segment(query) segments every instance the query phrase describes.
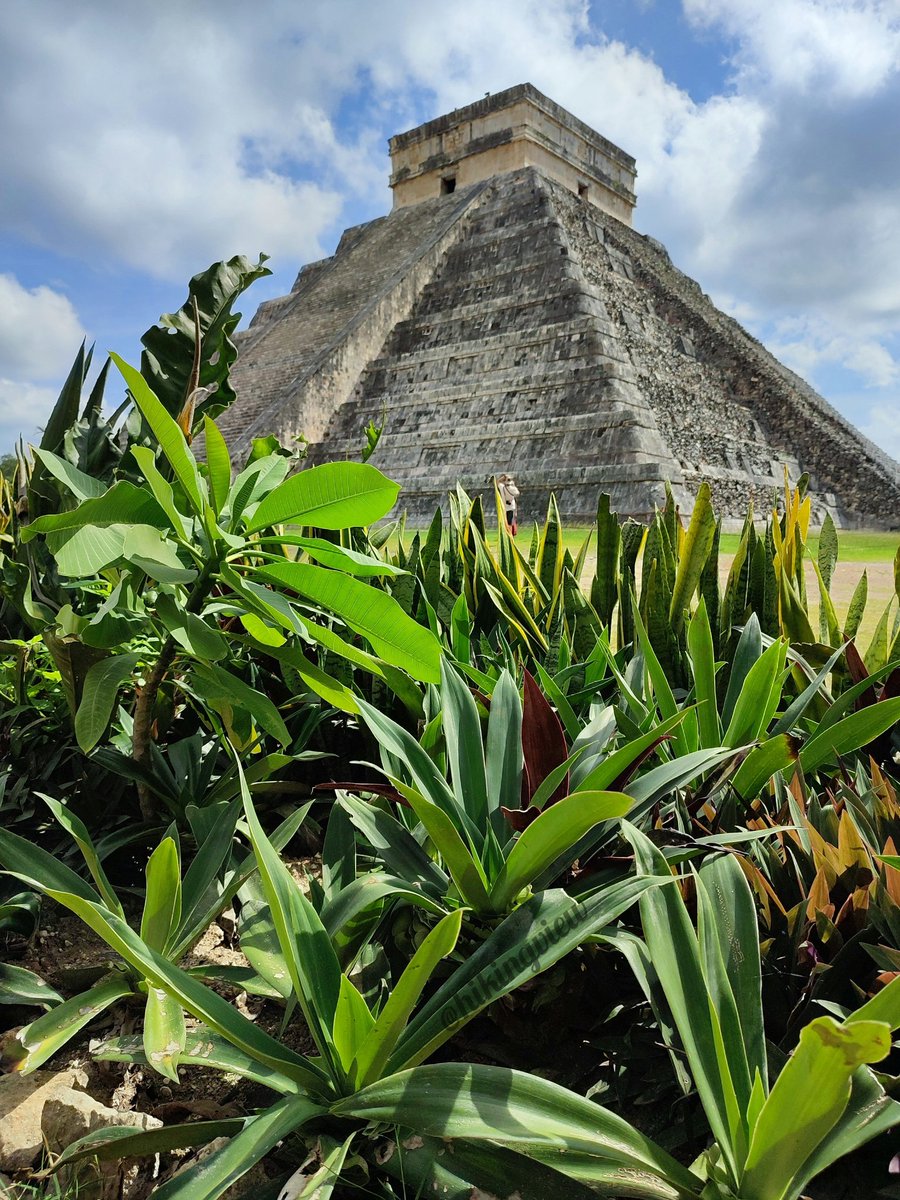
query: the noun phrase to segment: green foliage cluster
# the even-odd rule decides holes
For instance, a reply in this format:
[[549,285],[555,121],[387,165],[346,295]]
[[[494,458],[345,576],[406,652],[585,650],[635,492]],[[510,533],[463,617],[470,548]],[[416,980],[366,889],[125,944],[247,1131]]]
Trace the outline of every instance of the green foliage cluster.
[[[854,644],[866,597],[858,593],[842,626],[830,601],[838,533],[826,522],[813,560],[821,618],[811,622],[804,580],[810,505],[801,479],[760,527],[749,512],[724,586],[719,573],[720,528],[705,486],[686,527],[672,501],[645,526],[620,520],[601,496],[596,524],[573,556],[553,499],[525,554],[499,521],[494,544],[480,503],[458,488],[427,530],[406,538],[402,519],[384,524],[400,490],[367,461],[384,428],[370,424],[359,461],[311,467],[267,438],[236,473],[215,418],[230,402],[237,296],[266,269],[237,258],[192,279],[187,303],[146,335],[140,372],[112,355],[128,391],[118,414],[103,416],[106,367],[83,404],[90,355],[82,350],[32,461],[21,453],[14,482],[0,482],[0,736],[3,740],[0,935],[28,937],[40,894],[69,909],[107,943],[114,957],[73,997],[11,962],[0,967],[0,1000],[44,1010],[6,1043],[9,1066],[31,1072],[122,1004],[140,1013],[138,1034],[111,1033],[93,1053],[177,1080],[186,1066],[231,1073],[266,1089],[269,1098],[246,1117],[90,1133],[45,1167],[44,1179],[86,1160],[158,1154],[216,1143],[211,1153],[159,1183],[162,1200],[215,1200],[266,1155],[278,1154],[290,1197],[517,1194],[524,1200],[601,1195],[666,1200],[799,1200],[816,1175],[900,1123],[891,1036],[900,1025],[900,812],[896,789],[900,687],[898,616],[892,599],[863,653]],[[589,1035],[575,1038],[592,1093],[472,1054],[467,1037],[487,1019],[539,1028],[579,979],[588,981]],[[233,906],[244,967],[184,961],[214,919]],[[692,1118],[654,1141],[635,1118],[664,1057],[672,1075],[652,1093]],[[299,883],[282,854],[298,830],[321,831],[321,876]],[[283,1017],[277,1033],[249,1019],[227,997],[239,989],[260,995]],[[114,868],[123,848],[147,858],[142,887],[118,887]],[[581,583],[591,550],[597,565],[586,589]]]

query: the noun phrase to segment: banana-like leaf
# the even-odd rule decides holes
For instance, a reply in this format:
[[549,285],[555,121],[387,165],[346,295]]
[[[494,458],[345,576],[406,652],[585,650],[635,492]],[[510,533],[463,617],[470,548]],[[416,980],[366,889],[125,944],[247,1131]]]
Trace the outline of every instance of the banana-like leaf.
[[241,679],[213,663],[198,662],[193,665],[193,674],[197,688],[204,700],[212,705],[223,704],[248,711],[257,723],[286,747],[291,744],[291,737],[276,706],[267,696],[248,685]]
[[402,668],[421,682],[439,683],[441,646],[434,634],[407,615],[390,595],[374,586],[321,567],[299,563],[280,563],[258,570],[256,574],[262,580],[290,588],[340,617],[349,627],[366,638],[378,654],[387,662]]
[[204,416],[203,427],[211,495],[214,511],[217,517],[226,503],[231,483],[231,462],[226,442],[214,421],[208,416]]
[[108,1161],[161,1153],[206,1144],[220,1137],[232,1137],[245,1126],[245,1118],[232,1118],[215,1121],[196,1121],[185,1124],[145,1130],[139,1127],[113,1126],[97,1129],[69,1145],[55,1161],[49,1174],[57,1172],[60,1168],[86,1158]]
[[164,529],[169,525],[168,517],[151,493],[125,480],[120,480],[100,496],[87,499],[73,509],[41,517],[21,529],[20,536],[23,542],[28,542],[41,533],[61,534],[85,528],[99,530],[105,527],[139,524]]
[[282,524],[290,524],[333,530],[372,524],[384,517],[396,503],[400,488],[372,465],[347,461],[323,464],[295,474],[272,490],[260,503],[253,514],[247,527],[249,533]]
[[118,354],[110,353],[111,358],[122,374],[134,400],[144,419],[153,433],[195,513],[201,516],[206,508],[198,466],[180,427],[157,397],[139,371],[129,365]]

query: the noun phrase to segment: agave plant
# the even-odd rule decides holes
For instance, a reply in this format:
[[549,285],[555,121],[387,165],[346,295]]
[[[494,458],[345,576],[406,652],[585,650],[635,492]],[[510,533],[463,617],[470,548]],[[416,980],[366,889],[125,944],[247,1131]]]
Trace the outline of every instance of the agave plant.
[[[178,1062],[228,1070],[264,1084],[282,1097],[262,1112],[245,1120],[192,1123],[147,1134],[125,1128],[98,1131],[66,1150],[53,1169],[86,1156],[119,1157],[191,1145],[225,1135],[231,1140],[156,1190],[163,1200],[213,1200],[289,1133],[331,1138],[326,1186],[333,1186],[353,1145],[367,1147],[385,1128],[432,1132],[439,1119],[459,1141],[460,1164],[485,1144],[487,1164],[470,1173],[474,1184],[503,1172],[524,1196],[587,1195],[560,1171],[502,1147],[520,1147],[526,1130],[547,1129],[546,1141],[583,1146],[589,1138],[597,1170],[625,1194],[694,1197],[692,1175],[615,1115],[553,1084],[508,1070],[455,1064],[419,1065],[487,1005],[545,967],[559,952],[607,926],[659,880],[631,878],[580,905],[562,892],[535,897],[500,924],[480,948],[419,1006],[425,988],[440,961],[453,951],[461,928],[462,909],[446,914],[423,941],[383,1002],[373,1011],[341,967],[325,926],[265,835],[245,789],[245,812],[263,889],[295,999],[319,1053],[313,1058],[302,1056],[264,1032],[190,974],[178,968],[100,900],[54,889],[48,893],[80,915],[151,987],[200,1022],[186,1034]],[[158,1065],[158,1060],[131,1041],[118,1039],[99,1049],[102,1057]],[[631,1191],[634,1177],[660,1179],[650,1190]],[[372,1172],[391,1176],[396,1162],[387,1172],[373,1155]]]
[[[185,957],[257,868],[252,855],[235,858],[233,840],[241,803],[239,797],[214,815],[195,808],[191,813],[198,844],[194,859],[182,874],[179,838],[175,830],[160,842],[147,863],[145,897],[139,927],[143,941],[166,961],[177,964]],[[186,1036],[182,1007],[150,983],[135,965],[110,962],[90,989],[65,1001],[45,985],[32,984],[25,990],[41,1002],[54,1004],[49,1011],[19,1031],[6,1052],[16,1070],[26,1073],[39,1067],[88,1024],[113,1004],[132,997],[144,1004],[144,1047],[149,1060],[159,1072],[175,1079]],[[44,798],[56,818],[75,840],[93,881],[93,887],[60,861],[27,840],[0,829],[0,864],[7,872],[47,896],[66,895],[102,908],[124,923],[125,911],[103,868],[97,849],[83,823],[59,802]],[[226,968],[200,968],[194,973],[213,976],[270,994],[270,989],[251,972]],[[273,835],[273,842],[282,847],[292,837],[308,812],[309,804],[292,814]]]

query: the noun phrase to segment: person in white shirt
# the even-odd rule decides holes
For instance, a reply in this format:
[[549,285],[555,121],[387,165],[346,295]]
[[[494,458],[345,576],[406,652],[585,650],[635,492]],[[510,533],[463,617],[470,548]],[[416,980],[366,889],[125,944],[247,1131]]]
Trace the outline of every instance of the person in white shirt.
[[509,474],[504,473],[496,477],[496,482],[504,509],[508,529],[514,537],[517,532],[517,498],[520,493],[513,479]]

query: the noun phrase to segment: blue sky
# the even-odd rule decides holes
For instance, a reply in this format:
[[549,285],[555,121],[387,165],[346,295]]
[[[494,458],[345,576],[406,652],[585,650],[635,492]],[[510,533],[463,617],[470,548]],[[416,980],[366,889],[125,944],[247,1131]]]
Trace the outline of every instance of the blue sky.
[[257,6],[231,0],[157,0],[151,7],[110,0],[5,0],[0,9],[0,363],[0,453],[21,433],[34,438],[83,336],[136,361],[141,331],[183,301],[187,278],[216,259],[266,251],[276,274],[253,289],[243,306],[248,317],[262,299],[288,291],[300,265],[332,251],[344,227],[382,214],[390,208],[386,140],[391,134],[509,85],[528,80],[638,158],[636,227],[664,242],[676,264],[885,449],[900,458],[900,0],[491,0],[460,0],[441,6],[403,0],[265,0]]

